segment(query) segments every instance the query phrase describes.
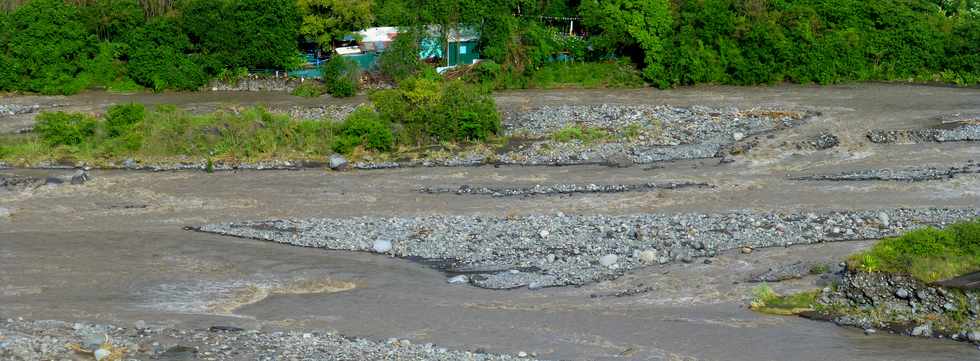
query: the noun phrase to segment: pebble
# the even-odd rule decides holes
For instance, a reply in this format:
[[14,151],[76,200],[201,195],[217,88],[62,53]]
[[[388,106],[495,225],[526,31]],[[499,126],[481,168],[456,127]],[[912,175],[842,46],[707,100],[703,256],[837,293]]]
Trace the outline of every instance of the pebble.
[[881,213],[878,213],[878,219],[881,225],[885,227],[889,227],[890,225],[890,218],[887,213],[883,212],[879,212]]
[[458,275],[448,279],[447,282],[450,284],[465,284],[469,282],[469,278],[465,275]]
[[932,332],[931,324],[926,323],[918,326],[914,327],[911,333],[912,336],[925,337],[931,337],[933,333]]
[[334,154],[329,157],[329,165],[328,163],[330,169],[340,171],[347,170],[349,166],[347,159],[343,156],[338,154]]
[[376,240],[372,246],[372,250],[377,253],[387,253],[392,249],[392,245],[391,241],[385,240]]
[[91,180],[91,176],[84,170],[78,170],[72,175],[70,180],[70,184],[75,185],[80,185],[85,183]]
[[648,264],[652,264],[656,262],[657,260],[657,251],[655,250],[645,250],[639,253],[639,258],[643,263]]
[[896,292],[895,296],[901,299],[908,299],[911,295],[909,291],[902,288],[899,288]]
[[605,267],[610,267],[614,265],[618,262],[618,256],[613,254],[608,254],[606,255],[601,257],[599,260],[600,265],[604,266]]
[[871,335],[876,333],[877,331],[877,330],[870,328],[866,329],[864,331],[865,336],[866,335]]

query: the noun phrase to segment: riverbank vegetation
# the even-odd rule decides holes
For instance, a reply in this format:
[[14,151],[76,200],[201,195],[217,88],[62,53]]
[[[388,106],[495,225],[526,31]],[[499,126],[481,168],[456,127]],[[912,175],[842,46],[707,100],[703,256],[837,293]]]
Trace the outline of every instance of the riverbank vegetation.
[[[873,290],[863,290],[869,302],[884,298],[909,299],[915,288],[924,289],[938,281],[946,280],[980,271],[980,219],[952,224],[942,229],[930,227],[914,230],[897,237],[883,239],[867,250],[853,255],[847,260],[850,281],[834,284],[831,288],[785,295],[780,295],[764,284],[755,289],[750,308],[759,312],[781,315],[796,315],[813,311],[828,317],[846,315],[895,324],[928,324],[952,334],[961,331],[963,325],[970,319],[967,299],[962,290],[945,289],[937,295],[956,301],[936,307],[942,310],[939,314],[929,313],[918,315],[905,315],[906,310],[883,311],[890,305],[875,304],[870,307],[856,307],[845,297],[834,297],[818,302],[821,294],[833,296],[840,286],[854,291],[860,287],[877,288]],[[922,302],[929,300],[936,302],[929,293],[914,295]],[[880,284],[882,279],[902,280],[903,285],[895,285],[887,282]]]
[[[347,35],[367,26],[400,26],[407,30],[442,24],[442,30],[471,26],[480,31],[479,52],[489,65],[482,66],[478,80],[495,88],[639,86],[648,83],[660,87],[697,84],[831,83],[868,80],[945,82],[965,85],[980,82],[980,0],[806,0],[796,1],[726,0],[610,0],[488,1],[466,0],[380,0],[351,2],[323,0],[3,0],[0,7],[0,90],[68,94],[95,87],[111,89],[195,90],[222,74],[239,74],[244,69],[295,69],[302,61],[299,50],[302,44],[317,44],[327,51]],[[421,63],[410,48],[386,58],[406,58],[401,62],[384,59],[379,69],[399,81]]]
[[221,110],[210,114],[197,115],[166,105],[148,109],[140,104],[113,105],[101,116],[80,113],[46,112],[39,114],[33,133],[0,136],[0,160],[11,165],[34,166],[41,164],[86,164],[94,166],[118,164],[127,159],[146,164],[216,162],[235,164],[271,160],[322,160],[335,152],[351,155],[381,154],[389,158],[398,157],[400,153],[415,153],[411,149],[446,144],[456,146],[492,140],[502,128],[493,98],[480,88],[462,82],[423,78],[403,82],[398,88],[372,93],[372,104],[362,105],[345,119],[308,120],[291,118],[287,115],[273,114],[260,107]]
[[908,275],[922,282],[927,283],[943,280],[974,272],[980,271],[980,220],[957,223],[940,229],[930,227],[909,232],[901,236],[882,240],[869,250],[855,255],[848,260],[849,268],[866,272],[881,272]]
[[777,293],[767,284],[763,284],[753,289],[754,296],[750,304],[751,309],[758,312],[777,315],[798,315],[805,312],[814,311],[818,306],[817,298],[820,292],[816,291],[803,292],[787,295],[781,295]]

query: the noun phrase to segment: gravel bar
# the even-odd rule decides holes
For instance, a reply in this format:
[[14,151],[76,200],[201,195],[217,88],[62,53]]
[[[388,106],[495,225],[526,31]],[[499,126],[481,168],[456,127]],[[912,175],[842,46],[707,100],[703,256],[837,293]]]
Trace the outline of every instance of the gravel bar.
[[[656,162],[720,157],[723,150],[748,137],[802,125],[813,113],[770,110],[740,110],[736,108],[715,109],[697,106],[687,108],[667,106],[602,104],[574,106],[547,106],[529,111],[509,114],[504,119],[505,135],[532,139],[528,143],[499,155],[498,163],[524,165],[618,164],[626,163],[645,164]],[[570,127],[601,129],[609,134],[609,140],[597,142],[585,142],[578,140],[564,142],[548,139],[554,133]]]
[[467,276],[452,281],[490,289],[533,288],[586,284],[618,277],[627,271],[647,265],[674,262],[690,263],[699,257],[712,257],[723,251],[839,241],[878,239],[925,225],[941,226],[955,221],[980,217],[979,209],[926,208],[854,211],[790,212],[767,212],[739,211],[715,214],[691,213],[678,214],[602,215],[536,215],[517,217],[464,216],[386,217],[363,217],[326,219],[280,220],[205,225],[194,230],[219,234],[264,240],[299,246],[339,250],[373,252],[422,261],[453,275]]
[[419,193],[434,194],[450,193],[460,195],[488,195],[494,197],[504,197],[562,195],[571,194],[640,192],[662,190],[672,190],[688,188],[709,188],[714,187],[706,183],[696,182],[667,182],[663,183],[623,184],[616,185],[574,184],[535,185],[530,187],[514,188],[476,187],[469,185],[462,185],[456,188],[420,187]]
[[793,180],[812,181],[897,181],[914,182],[951,179],[960,174],[980,174],[980,163],[971,162],[961,167],[937,168],[933,167],[925,168],[883,169],[861,170],[845,172],[834,174],[805,176],[792,178]]
[[890,130],[871,130],[868,134],[869,140],[874,143],[885,144],[909,144],[935,142],[976,141],[980,141],[980,124],[970,124],[946,129],[940,128],[918,129]]
[[[8,318],[0,321],[0,360],[18,361],[95,359],[92,355],[70,350],[65,345],[74,344],[90,352],[98,349],[125,348],[124,360],[192,360],[201,359],[218,361],[245,360],[273,361],[278,360],[440,360],[449,361],[461,360],[482,361],[531,360],[528,356],[497,355],[464,351],[454,351],[431,344],[414,344],[408,340],[390,339],[386,342],[349,338],[330,332],[270,332],[242,329],[229,326],[218,326],[200,330],[150,327],[140,320],[135,327],[119,327],[110,325],[56,321],[32,321]],[[102,346],[108,336],[112,348]]]

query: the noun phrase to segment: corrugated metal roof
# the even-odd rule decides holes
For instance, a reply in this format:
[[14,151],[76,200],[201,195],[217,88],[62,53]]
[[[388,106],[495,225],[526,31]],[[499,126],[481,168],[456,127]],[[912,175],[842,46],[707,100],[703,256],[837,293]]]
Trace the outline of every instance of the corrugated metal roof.
[[[362,43],[387,43],[393,41],[399,32],[398,27],[374,27],[365,29],[357,32],[352,36],[345,37],[345,40],[352,41],[356,39]],[[475,41],[479,40],[480,35],[476,28],[469,26],[461,26],[450,30],[448,37],[450,42],[460,42]],[[441,26],[437,25],[428,25],[426,30],[430,37],[442,37]]]

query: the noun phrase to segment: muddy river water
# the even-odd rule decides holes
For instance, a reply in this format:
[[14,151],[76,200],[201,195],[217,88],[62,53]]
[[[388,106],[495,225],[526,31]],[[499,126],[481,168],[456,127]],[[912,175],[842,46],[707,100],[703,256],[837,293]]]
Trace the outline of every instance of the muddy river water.
[[[188,231],[183,228],[209,223],[278,218],[476,214],[501,216],[544,213],[612,214],[814,209],[867,209],[909,207],[980,207],[980,175],[928,182],[803,182],[789,179],[793,175],[859,169],[954,165],[980,159],[980,144],[967,142],[906,145],[870,144],[865,137],[867,130],[936,126],[937,115],[980,112],[980,90],[897,85],[870,84],[830,87],[785,86],[752,88],[703,87],[664,91],[653,90],[516,92],[497,95],[501,108],[513,111],[546,104],[638,103],[745,107],[774,106],[815,110],[821,114],[805,126],[767,140],[731,165],[712,160],[676,162],[654,169],[592,166],[443,168],[342,172],[320,170],[231,172],[160,172],[92,171],[90,183],[0,191],[0,205],[11,213],[0,220],[0,317],[91,321],[130,325],[138,321],[184,328],[204,328],[220,325],[277,330],[334,330],[344,335],[379,340],[394,337],[456,349],[499,353],[534,352],[542,359],[589,360],[979,360],[980,350],[966,343],[864,332],[806,319],[755,314],[746,307],[755,285],[744,282],[749,274],[802,259],[836,262],[871,243],[865,241],[722,253],[709,264],[698,262],[646,267],[614,280],[577,287],[500,291],[446,283],[446,274],[420,263],[373,254],[310,249]],[[666,180],[710,182],[715,188],[655,192],[500,198],[418,193],[416,188],[475,184],[508,187],[555,183],[638,183]],[[64,108],[95,111],[111,103],[132,101],[207,108],[230,104],[278,103],[311,106],[332,100],[306,100],[279,94],[215,94],[111,95],[92,93],[71,97],[30,97],[0,98],[7,103],[59,104]],[[842,145],[828,152],[798,152],[782,145],[825,130],[840,136]],[[814,277],[773,284],[778,291],[815,288]],[[9,169],[0,173],[40,176],[59,175],[66,171]],[[645,293],[620,297],[606,295],[642,287]]]

